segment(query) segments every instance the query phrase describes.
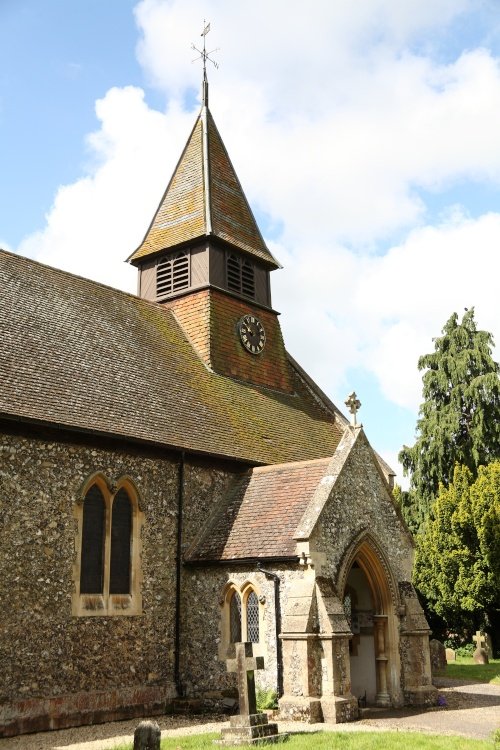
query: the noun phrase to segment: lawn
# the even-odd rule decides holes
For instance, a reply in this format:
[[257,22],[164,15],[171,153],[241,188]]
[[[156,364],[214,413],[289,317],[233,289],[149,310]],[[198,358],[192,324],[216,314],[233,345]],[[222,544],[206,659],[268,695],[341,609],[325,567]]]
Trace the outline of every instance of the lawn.
[[[402,732],[338,732],[301,733],[292,735],[283,746],[284,750],[338,750],[401,750],[409,748],[413,750],[494,750],[493,742],[454,737]],[[168,738],[161,741],[161,750],[214,750],[213,739],[219,739],[219,733]],[[114,750],[132,750],[132,745],[123,745]]]
[[457,657],[456,662],[448,662],[446,670],[439,673],[440,675],[456,679],[467,680],[471,680],[498,685],[500,685],[500,659],[493,659],[486,665],[475,664],[472,657]]

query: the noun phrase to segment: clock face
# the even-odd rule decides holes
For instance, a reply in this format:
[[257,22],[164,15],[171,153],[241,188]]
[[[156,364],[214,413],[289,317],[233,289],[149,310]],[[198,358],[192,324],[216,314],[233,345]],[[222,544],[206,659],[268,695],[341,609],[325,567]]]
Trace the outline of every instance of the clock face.
[[238,323],[238,329],[241,341],[246,350],[253,354],[260,354],[264,348],[266,340],[265,331],[263,325],[258,318],[250,314],[249,314],[242,317]]

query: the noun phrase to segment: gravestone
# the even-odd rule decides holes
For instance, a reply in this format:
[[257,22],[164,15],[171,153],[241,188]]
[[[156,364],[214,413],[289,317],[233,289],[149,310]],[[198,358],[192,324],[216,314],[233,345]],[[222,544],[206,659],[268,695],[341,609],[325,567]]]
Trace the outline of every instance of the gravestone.
[[446,648],[446,658],[447,662],[454,661],[456,660],[456,654],[454,649],[450,648]]
[[476,643],[476,649],[473,654],[473,659],[475,663],[480,664],[488,664],[489,662],[485,634],[481,631],[479,629],[473,637],[473,639]]
[[249,642],[235,643],[236,658],[227,661],[227,672],[236,672],[237,676],[239,699],[239,714],[230,718],[230,726],[222,728],[222,739],[220,744],[235,745],[252,744],[264,741],[273,742],[281,739],[278,734],[278,727],[276,723],[268,723],[268,716],[264,713],[257,713],[256,704],[254,670],[264,668],[264,657],[253,657],[253,644]]
[[487,652],[489,658],[493,658],[493,649],[491,636],[488,632],[484,633],[485,641],[485,649]]
[[439,641],[435,639],[431,639],[429,644],[430,652],[431,668],[432,672],[434,672],[446,669],[447,662],[446,657],[446,650],[444,644]]
[[150,721],[142,721],[137,727],[134,733],[134,741],[133,750],[160,750],[161,731],[159,726],[156,722]]

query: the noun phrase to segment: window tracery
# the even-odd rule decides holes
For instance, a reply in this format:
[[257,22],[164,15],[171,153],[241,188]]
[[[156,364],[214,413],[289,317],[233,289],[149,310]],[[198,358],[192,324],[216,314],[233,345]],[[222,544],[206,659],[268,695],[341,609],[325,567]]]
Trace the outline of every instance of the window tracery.
[[76,591],[73,597],[73,614],[82,616],[119,614],[126,615],[140,614],[142,607],[140,592],[140,528],[143,522],[143,515],[139,508],[139,499],[133,484],[125,478],[119,481],[116,488],[112,489],[102,474],[96,473],[85,484],[80,500],[75,507],[75,514],[78,522],[77,547],[77,559],[74,568],[75,587]]

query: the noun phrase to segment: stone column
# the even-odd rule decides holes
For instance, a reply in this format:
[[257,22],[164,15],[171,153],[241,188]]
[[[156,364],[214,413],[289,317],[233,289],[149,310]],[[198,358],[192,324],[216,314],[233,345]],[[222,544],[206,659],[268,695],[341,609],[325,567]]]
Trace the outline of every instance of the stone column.
[[437,690],[432,684],[429,644],[429,628],[415,591],[410,581],[399,581],[399,587],[401,606],[399,611],[400,621],[399,645],[401,664],[401,672],[403,688],[403,699],[405,705],[435,705],[437,700]]
[[322,690],[321,705],[324,721],[331,723],[339,723],[353,720],[358,717],[358,703],[356,697],[351,694],[349,643],[352,634],[343,633],[325,634],[320,635],[323,650],[322,679]]
[[284,693],[279,701],[280,717],[313,722],[322,721],[319,691],[320,678],[319,673],[320,669],[318,649],[319,642],[317,634],[307,633],[282,633],[284,680],[283,685]]
[[386,651],[387,639],[387,615],[380,614],[373,617],[376,667],[377,692],[375,701],[378,706],[387,707],[391,705],[391,701],[388,686],[387,668],[388,664],[388,656]]

